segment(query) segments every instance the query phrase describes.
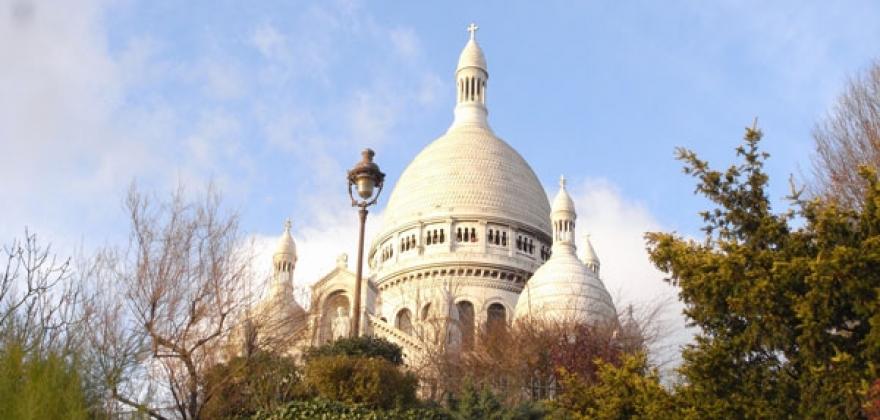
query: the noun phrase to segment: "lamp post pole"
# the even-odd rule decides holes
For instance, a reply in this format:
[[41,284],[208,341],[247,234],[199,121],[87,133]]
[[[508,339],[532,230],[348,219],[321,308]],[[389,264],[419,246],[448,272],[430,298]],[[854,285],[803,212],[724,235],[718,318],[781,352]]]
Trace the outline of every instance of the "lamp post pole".
[[[363,265],[363,254],[366,218],[368,213],[367,207],[376,203],[384,185],[385,174],[380,171],[378,165],[373,162],[374,152],[370,149],[365,149],[362,153],[362,160],[356,164],[354,168],[348,171],[348,188],[351,201],[353,207],[359,207],[359,230],[358,253],[352,318],[349,337],[359,337],[361,328],[361,304]],[[354,190],[358,191],[355,199]]]
[[350,337],[355,337],[359,336],[360,330],[361,299],[362,287],[363,257],[364,247],[365,225],[366,219],[368,212],[366,206],[361,206],[358,212],[360,221],[359,230],[358,255],[356,273],[356,280],[353,306],[354,310]]

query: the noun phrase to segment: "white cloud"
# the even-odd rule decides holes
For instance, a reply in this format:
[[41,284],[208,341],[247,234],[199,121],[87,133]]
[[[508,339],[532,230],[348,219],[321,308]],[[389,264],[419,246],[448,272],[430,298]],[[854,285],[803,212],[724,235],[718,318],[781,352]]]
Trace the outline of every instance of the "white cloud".
[[356,93],[350,102],[347,112],[349,129],[353,138],[358,138],[358,143],[376,146],[387,142],[389,132],[397,122],[397,117],[401,112],[402,101],[393,99],[390,95],[382,93],[387,91],[380,88],[370,92],[361,91]]
[[418,37],[412,28],[399,28],[389,31],[389,35],[396,52],[403,57],[409,59],[416,57],[420,53],[421,49]]
[[264,22],[255,29],[251,37],[251,41],[254,45],[266,59],[280,61],[284,61],[288,59],[289,55],[286,38],[272,25]]

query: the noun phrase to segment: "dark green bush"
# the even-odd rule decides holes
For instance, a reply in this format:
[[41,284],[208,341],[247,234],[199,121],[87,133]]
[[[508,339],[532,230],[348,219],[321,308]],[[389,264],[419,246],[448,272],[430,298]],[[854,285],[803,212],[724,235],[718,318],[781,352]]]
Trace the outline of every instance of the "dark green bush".
[[317,397],[348,403],[361,404],[371,407],[387,409],[397,407],[410,407],[416,404],[416,389],[419,381],[414,374],[400,370],[397,366],[385,359],[374,357],[324,356],[311,358],[306,365],[304,379],[305,384]]
[[347,419],[368,420],[445,420],[450,418],[440,409],[434,408],[416,408],[383,410],[379,409],[372,409],[362,405],[354,405],[321,399],[292,402],[276,410],[258,413],[251,419],[258,420],[285,420],[338,419],[343,420]]
[[226,363],[215,366],[208,371],[205,378],[204,389],[209,398],[203,409],[203,417],[213,419],[249,417],[260,410],[271,410],[295,399],[304,398],[305,391],[301,384],[299,372],[292,358],[267,352],[258,352],[246,357],[237,357]]
[[304,354],[307,361],[316,357],[333,356],[376,357],[382,358],[398,366],[403,365],[403,360],[402,349],[397,345],[381,338],[366,336],[352,338],[344,338],[316,347],[311,348]]
[[450,418],[456,420],[527,420],[544,418],[546,411],[540,403],[527,401],[515,406],[505,406],[497,396],[487,387],[477,387],[470,383],[465,383],[458,395],[450,395],[447,401],[447,407],[446,411]]

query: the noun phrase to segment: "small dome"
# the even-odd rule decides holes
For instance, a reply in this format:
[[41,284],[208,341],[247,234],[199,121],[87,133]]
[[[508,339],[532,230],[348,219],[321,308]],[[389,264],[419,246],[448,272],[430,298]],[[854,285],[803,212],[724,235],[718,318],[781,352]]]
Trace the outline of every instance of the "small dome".
[[457,68],[457,71],[470,67],[476,67],[488,72],[485,56],[480,46],[476,41],[475,36],[476,31],[479,29],[475,24],[471,23],[468,27],[468,31],[470,32],[470,39],[466,44],[460,55]]
[[292,223],[288,218],[284,225],[285,229],[277,243],[274,255],[276,259],[280,257],[287,257],[288,260],[296,261],[297,258],[295,242],[291,234],[291,229]]
[[[576,215],[574,204],[565,188],[565,180],[563,176],[560,180],[560,189],[553,203],[551,216],[554,232],[551,256],[534,274],[527,282],[519,297],[515,311],[515,318],[533,318],[569,322],[583,322],[590,323],[612,320],[617,316],[611,297],[598,275],[598,264],[590,267],[577,258],[574,238]],[[596,256],[590,244],[586,252]]]
[[465,46],[460,55],[457,68],[457,71],[470,67],[476,67],[488,72],[487,63],[483,51],[475,39],[470,39]]
[[594,264],[599,265],[599,259],[592,244],[590,240],[590,236],[586,235],[584,250],[582,254],[582,260],[586,265]]
[[558,252],[554,252],[549,260],[539,268],[528,282],[519,297],[515,311],[515,319],[521,319],[533,317],[548,320],[586,322],[600,322],[614,319],[616,312],[610,295],[602,282],[595,273],[591,271],[571,252],[564,252],[564,248]]
[[554,214],[561,212],[569,212],[572,216],[576,216],[575,206],[573,201],[566,189],[566,181],[563,175],[560,179],[560,189],[553,201],[551,212]]

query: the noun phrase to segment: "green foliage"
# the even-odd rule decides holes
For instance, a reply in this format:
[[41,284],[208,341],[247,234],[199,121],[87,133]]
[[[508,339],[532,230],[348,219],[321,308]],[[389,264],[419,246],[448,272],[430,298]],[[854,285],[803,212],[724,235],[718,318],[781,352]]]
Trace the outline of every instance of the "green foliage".
[[416,389],[419,381],[414,374],[402,371],[399,367],[383,358],[375,357],[322,356],[309,358],[305,370],[304,381],[307,387],[319,397],[351,404],[362,404],[366,406],[385,409],[397,407],[412,407],[416,402]]
[[0,419],[89,419],[88,400],[75,364],[54,353],[40,355],[35,351],[26,352],[21,345],[7,343],[0,350]]
[[686,164],[685,172],[698,179],[697,191],[713,202],[717,207],[703,213],[705,239],[699,243],[670,233],[647,233],[651,260],[668,276],[667,281],[679,287],[686,315],[700,330],[695,343],[684,350],[681,372],[685,383],[677,389],[677,397],[689,416],[701,418],[786,418],[790,417],[857,418],[864,416],[862,408],[868,385],[877,379],[880,356],[880,313],[877,294],[880,289],[880,185],[872,172],[862,171],[869,185],[861,210],[844,209],[818,201],[802,201],[796,191],[792,193],[793,209],[780,214],[773,213],[766,191],[768,178],[762,167],[768,155],[758,150],[762,132],[753,127],[746,130],[745,144],[736,150],[742,162],[722,172],[714,170],[691,151],[681,150],[678,155]]
[[451,419],[460,420],[479,420],[483,419],[498,420],[517,420],[540,419],[544,417],[545,412],[542,406],[536,403],[526,402],[514,407],[506,407],[488,387],[477,388],[468,382],[462,389],[458,398],[450,397],[447,403],[447,410]]
[[397,408],[388,410],[374,409],[361,405],[354,405],[321,399],[292,402],[281,408],[276,410],[257,413],[252,419],[257,420],[300,420],[323,419],[336,419],[343,420],[347,419],[368,420],[445,420],[450,418],[440,409],[434,408]]
[[304,392],[296,365],[291,358],[267,352],[257,352],[249,356],[235,358],[226,363],[215,366],[208,371],[205,376],[204,391],[208,398],[203,407],[202,414],[204,418],[237,418],[250,416],[261,410],[269,410],[279,407],[288,402],[303,396]]
[[306,360],[318,357],[333,356],[374,357],[382,358],[398,366],[403,365],[403,358],[402,349],[397,345],[381,338],[369,336],[362,336],[351,338],[342,338],[320,346],[311,348],[306,352],[305,357]]
[[588,384],[576,374],[565,374],[562,384],[564,390],[552,404],[555,409],[554,417],[562,418],[617,419],[663,419],[676,417],[674,397],[660,384],[658,371],[649,368],[644,353],[634,355],[625,355],[619,367],[601,360],[597,360],[598,368],[596,383]]

